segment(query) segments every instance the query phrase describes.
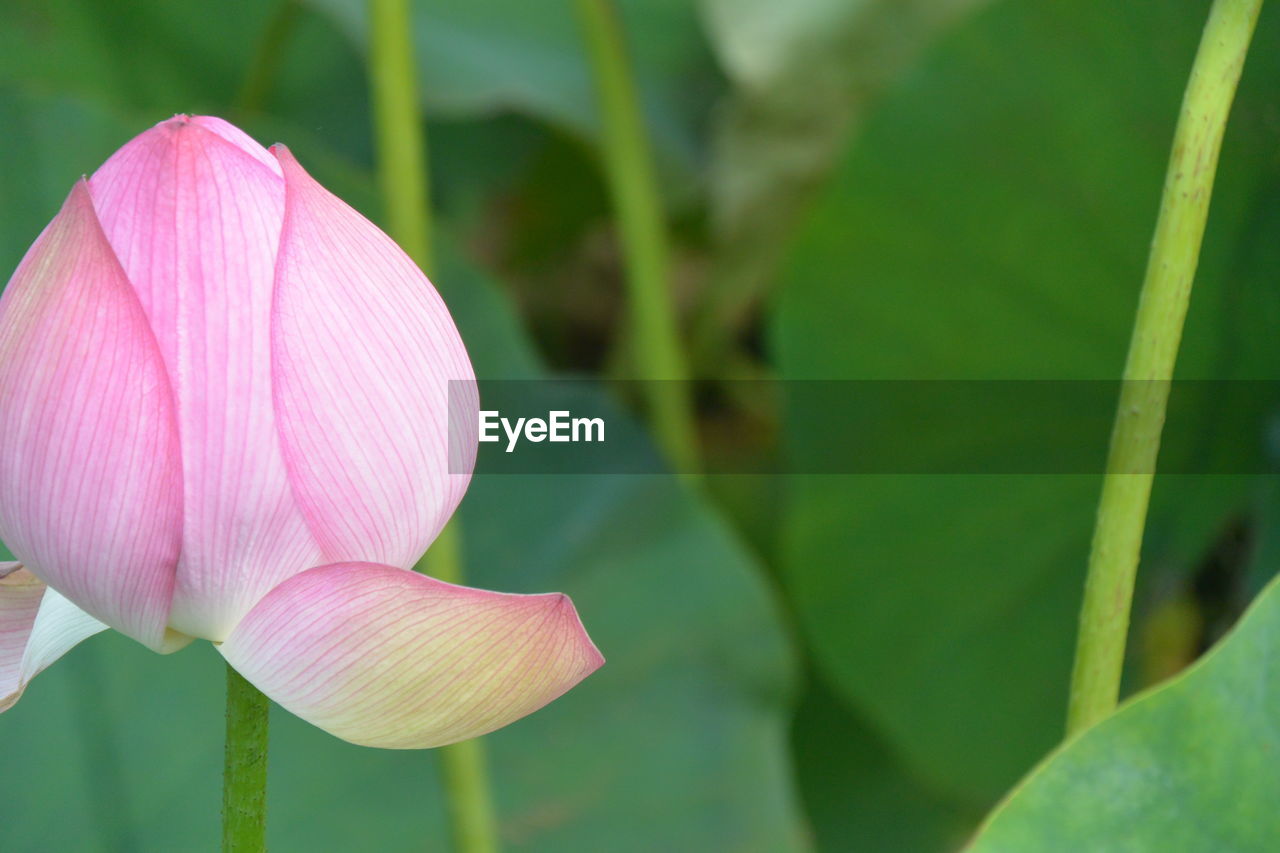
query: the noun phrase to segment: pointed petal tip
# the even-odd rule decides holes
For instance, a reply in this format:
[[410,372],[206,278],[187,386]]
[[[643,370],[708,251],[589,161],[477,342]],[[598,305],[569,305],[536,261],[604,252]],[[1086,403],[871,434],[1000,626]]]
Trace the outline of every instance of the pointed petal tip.
[[305,186],[313,185],[327,194],[326,190],[311,175],[285,143],[276,142],[268,149],[286,182],[296,190]]
[[188,130],[193,124],[192,116],[182,113],[177,113],[168,118],[161,120],[133,138],[131,142],[145,138],[155,138],[170,139]]
[[96,211],[93,206],[89,182],[86,176],[82,175],[74,181],[63,206],[63,210],[78,216],[88,213],[92,213],[94,219],[97,219]]
[[285,176],[300,174],[309,177],[288,146],[281,142],[276,142],[267,149],[277,163],[278,167]]
[[557,592],[547,594],[548,598],[553,600],[552,608],[564,626],[566,631],[574,635],[582,658],[582,675],[583,679],[605,665],[606,659],[588,633],[570,596],[564,593]]

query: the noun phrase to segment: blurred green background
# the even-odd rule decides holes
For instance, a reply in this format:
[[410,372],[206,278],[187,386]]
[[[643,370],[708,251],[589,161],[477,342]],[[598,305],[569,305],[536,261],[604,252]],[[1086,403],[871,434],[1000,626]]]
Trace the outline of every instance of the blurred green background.
[[[958,850],[1003,794],[1061,739],[1075,625],[1099,476],[717,476],[695,493],[668,476],[478,476],[462,507],[468,582],[505,591],[568,591],[609,664],[562,700],[486,739],[504,845],[530,851]],[[1120,375],[1177,110],[1209,2],[1126,0],[619,0],[663,195],[681,327],[697,379],[702,453],[724,465],[765,459],[814,471],[803,436],[820,427],[771,397],[736,394],[733,379],[1114,379]],[[600,122],[581,30],[568,0],[414,0],[414,32],[440,254],[434,273],[482,378],[599,377],[599,395],[630,374],[621,252],[600,161]],[[361,0],[199,3],[188,0],[8,0],[0,9],[0,268],[11,271],[77,179],[135,134],[176,112],[223,115],[265,144],[283,140],[320,181],[378,222],[365,55],[367,24]],[[223,684],[218,656],[204,644],[161,658],[116,635],[100,635],[42,675],[0,723],[0,761],[6,778],[0,851],[205,851],[218,839]],[[1264,10],[1229,128],[1178,371],[1190,379],[1275,379],[1280,371],[1280,14]],[[1127,685],[1134,691],[1176,674],[1226,632],[1275,571],[1280,509],[1272,475],[1158,477],[1131,635]],[[269,839],[275,850],[444,850],[448,836],[433,754],[360,750],[277,711],[272,721]],[[1276,715],[1224,712],[1244,693],[1262,709],[1245,648],[1231,665],[1151,698],[1201,709],[1211,688],[1227,696],[1213,710],[1129,726],[1063,771],[1081,784],[1056,788],[1004,850],[1050,849],[1097,830],[1091,779],[1141,736],[1174,763],[1204,729],[1234,734],[1229,744],[1184,761],[1222,761],[1219,776],[1170,789],[1172,815],[1220,795],[1237,770],[1257,801],[1274,791],[1240,753],[1280,743]],[[1272,415],[1226,424],[1205,404],[1203,453],[1244,455],[1259,472],[1274,470]],[[1258,607],[1253,655],[1274,654],[1280,606]],[[640,415],[617,431],[620,458],[653,452]],[[1256,810],[1223,818],[1255,828],[1218,849],[1268,849]],[[1113,798],[1151,783],[1137,767]],[[1053,811],[1067,823],[1036,834]]]

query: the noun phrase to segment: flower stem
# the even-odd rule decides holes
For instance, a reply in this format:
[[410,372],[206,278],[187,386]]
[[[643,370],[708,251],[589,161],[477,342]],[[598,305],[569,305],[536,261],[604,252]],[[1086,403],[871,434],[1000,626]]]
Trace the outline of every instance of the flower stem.
[[1082,730],[1110,714],[1117,704],[1134,583],[1172,376],[1203,235],[1223,132],[1262,0],[1214,0],[1192,69],[1178,120],[1155,231],[1129,349],[1092,541],[1068,709],[1068,734]]
[[223,799],[223,853],[260,853],[265,850],[266,787],[267,779],[269,700],[229,665],[227,672],[226,734]]
[[[460,853],[493,853],[498,850],[496,819],[487,777],[484,741],[477,738],[442,747],[438,751],[451,833],[454,849]],[[464,579],[460,531],[456,519],[445,526],[417,567],[420,571],[449,583],[462,584]]]
[[449,793],[447,804],[452,837],[455,850],[467,853],[493,853],[498,850],[495,819],[487,779],[484,740],[476,738],[443,747],[438,751],[443,779]]
[[700,469],[695,423],[688,384],[688,370],[678,335],[676,313],[669,277],[669,260],[663,215],[650,151],[618,12],[612,0],[578,0],[577,7],[595,78],[603,131],[602,158],[624,250],[635,362],[641,379],[645,380],[650,415],[660,445],[677,472],[693,477]]
[[368,7],[370,23],[369,69],[377,164],[377,177],[385,212],[388,232],[420,267],[429,272],[433,262],[426,138],[418,98],[412,40],[412,26],[408,0],[370,0]]
[[[370,75],[379,185],[386,212],[387,230],[412,259],[430,275],[433,257],[425,128],[420,115],[412,40],[412,25],[408,0],[370,0]],[[460,853],[491,853],[498,849],[495,815],[487,775],[483,741],[475,739],[438,749],[454,849]],[[416,569],[455,585],[465,583],[458,521],[447,523]]]

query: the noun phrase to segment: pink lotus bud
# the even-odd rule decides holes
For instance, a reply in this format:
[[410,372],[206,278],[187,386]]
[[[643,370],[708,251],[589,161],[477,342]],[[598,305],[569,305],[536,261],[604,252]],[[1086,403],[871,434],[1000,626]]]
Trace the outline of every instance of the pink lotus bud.
[[15,702],[28,680],[81,639],[110,626],[161,652],[208,638],[248,680],[296,714],[352,742],[385,747],[432,747],[481,734],[526,715],[567,690],[603,663],[564,595],[508,595],[452,586],[409,571],[443,527],[465,492],[471,475],[450,473],[448,381],[474,379],[468,356],[445,305],[422,273],[386,235],[314,181],[282,145],[267,149],[218,118],[176,116],[133,139],[71,192],[61,211],[29,250],[0,299],[0,535],[21,564],[0,564],[0,710]]

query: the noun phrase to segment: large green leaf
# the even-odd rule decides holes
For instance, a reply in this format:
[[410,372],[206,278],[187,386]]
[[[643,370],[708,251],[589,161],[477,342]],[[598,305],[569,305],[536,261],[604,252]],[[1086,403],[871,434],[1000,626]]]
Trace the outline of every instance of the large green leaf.
[[1181,675],[1125,704],[1117,713],[1068,743],[1033,771],[991,817],[972,849],[976,853],[1036,851],[1167,851],[1173,853],[1275,851],[1280,835],[1280,674],[1280,583],[1277,579],[1266,588],[1235,629],[1206,656]]
[[[1175,118],[1205,10],[1205,3],[1133,4],[1012,0],[993,7],[952,32],[884,100],[871,117],[792,251],[773,331],[782,370],[787,378],[1115,379],[1121,369]],[[789,509],[786,578],[819,664],[839,694],[854,704],[932,781],[978,803],[995,797],[1058,740],[1061,729],[1077,609],[1098,487],[1096,471],[1064,476],[798,477]],[[1179,367],[1188,377],[1271,376],[1276,372],[1272,346],[1240,344],[1234,335],[1256,316],[1275,316],[1275,287],[1260,248],[1273,241],[1253,221],[1274,202],[1274,132],[1266,127],[1280,18],[1265,17],[1230,127]],[[1248,478],[1161,478],[1157,482],[1144,574],[1176,576],[1206,550],[1224,521],[1248,502]],[[1172,440],[1259,460],[1263,423],[1212,423],[1206,409]],[[821,470],[820,445],[803,440],[834,428],[817,412],[796,410],[787,421],[792,457],[802,470]],[[943,444],[959,424],[938,423],[936,432],[913,430],[909,438],[921,448]]]
[[[566,0],[532,3],[521,0],[426,0],[414,4],[414,30],[421,96],[429,115],[469,116],[510,110],[528,113],[592,139],[599,131],[595,92],[573,3]],[[695,4],[682,0],[621,0],[620,6],[651,135],[668,161],[692,170],[700,158],[700,125],[719,84],[698,23]],[[367,40],[366,4],[361,0],[306,0],[314,7],[331,15],[363,50]]]
[[[668,476],[477,476],[462,508],[465,553],[472,583],[510,591],[562,590],[571,594],[608,662],[599,673],[544,710],[486,739],[503,835],[512,847],[528,850],[790,850],[804,847],[791,781],[786,734],[794,665],[776,610],[753,559],[712,511]],[[0,748],[8,780],[0,845],[7,853],[41,850],[207,850],[216,846],[222,721],[222,674],[218,657],[205,643],[163,658],[111,633],[87,642],[34,681],[19,704],[0,718]],[[273,717],[270,835],[275,849],[441,849],[447,842],[432,752],[395,752],[353,748],[277,710]],[[0,204],[0,229],[28,241],[55,211],[70,182],[130,134],[108,121],[76,116],[73,102],[0,98],[43,157],[0,156],[0,186],[21,186],[25,205]],[[444,245],[438,277],[481,376],[531,378],[544,374],[507,302],[484,277]],[[653,452],[639,428],[621,416],[610,420],[610,441],[622,458]],[[307,159],[322,180],[359,183],[323,157]],[[7,243],[5,263],[17,263]]]

